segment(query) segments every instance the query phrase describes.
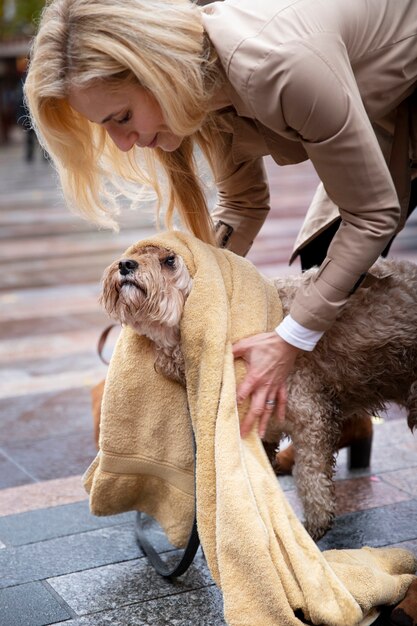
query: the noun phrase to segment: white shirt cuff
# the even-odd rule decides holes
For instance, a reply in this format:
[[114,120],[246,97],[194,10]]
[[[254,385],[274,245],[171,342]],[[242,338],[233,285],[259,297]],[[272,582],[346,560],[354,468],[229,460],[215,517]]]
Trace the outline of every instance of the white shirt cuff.
[[288,314],[279,325],[275,329],[278,335],[288,343],[296,347],[306,351],[311,351],[313,350],[325,331],[316,331],[308,329],[298,323]]

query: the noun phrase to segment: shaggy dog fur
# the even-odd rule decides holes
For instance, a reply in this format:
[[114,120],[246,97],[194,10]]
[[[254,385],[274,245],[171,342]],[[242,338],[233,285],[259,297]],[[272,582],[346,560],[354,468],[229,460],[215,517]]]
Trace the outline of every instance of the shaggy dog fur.
[[[394,402],[408,409],[408,426],[413,430],[417,425],[417,267],[408,262],[380,260],[372,269],[372,275],[378,277],[369,287],[359,288],[351,297],[341,315],[320,341],[314,351],[301,353],[287,382],[288,394],[285,422],[271,421],[265,440],[278,443],[284,434],[291,436],[295,450],[294,475],[298,492],[303,503],[306,527],[313,538],[318,539],[328,530],[334,518],[335,508],[333,477],[336,450],[344,422],[357,413],[380,411],[387,402]],[[168,250],[155,247],[140,248],[128,258],[113,263],[104,274],[102,302],[110,316],[146,335],[155,343],[156,367],[167,376],[184,384],[184,365],[181,352],[179,326],[184,303],[191,289],[192,281],[182,259]],[[313,277],[317,270],[311,270],[301,275],[275,280],[285,313],[289,311],[291,303],[298,288]]]

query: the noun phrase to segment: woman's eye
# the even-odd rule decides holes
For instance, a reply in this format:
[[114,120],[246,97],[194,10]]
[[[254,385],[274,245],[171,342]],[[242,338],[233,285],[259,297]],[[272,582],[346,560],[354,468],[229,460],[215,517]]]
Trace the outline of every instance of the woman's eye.
[[174,267],[175,265],[175,256],[171,255],[173,256],[169,256],[164,260],[164,264],[170,267]]
[[118,124],[124,124],[128,122],[131,118],[132,116],[131,111],[128,111],[121,119],[115,120]]

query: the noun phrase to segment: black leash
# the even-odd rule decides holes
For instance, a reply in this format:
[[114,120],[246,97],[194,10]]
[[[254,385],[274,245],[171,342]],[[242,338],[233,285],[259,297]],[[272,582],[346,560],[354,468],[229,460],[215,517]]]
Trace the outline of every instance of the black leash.
[[136,519],[136,536],[140,546],[147,557],[150,563],[161,576],[168,578],[174,578],[183,574],[189,567],[193,561],[200,543],[197,528],[197,521],[195,517],[192,528],[186,547],[179,563],[173,567],[165,563],[148,540],[143,525],[143,514],[138,511]]
[[[140,546],[147,557],[149,562],[160,575],[166,578],[175,578],[185,573],[193,561],[198,548],[200,544],[197,527],[197,520],[195,514],[192,527],[185,549],[182,556],[178,564],[173,567],[165,563],[147,538],[143,524],[144,516],[143,512],[138,512],[136,518],[136,523],[135,527],[137,540]],[[196,445],[194,435],[192,439],[194,458],[196,458]]]

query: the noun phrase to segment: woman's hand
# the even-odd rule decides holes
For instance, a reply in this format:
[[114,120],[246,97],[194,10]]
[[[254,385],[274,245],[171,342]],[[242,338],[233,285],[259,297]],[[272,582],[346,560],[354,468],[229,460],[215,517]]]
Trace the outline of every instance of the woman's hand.
[[247,364],[247,372],[245,378],[239,386],[237,392],[237,399],[239,404],[251,395],[250,408],[241,423],[241,434],[244,438],[251,430],[255,422],[258,422],[259,435],[263,438],[270,416],[276,411],[278,419],[284,419],[286,402],[286,387],[285,383],[288,375],[292,369],[297,356],[301,350],[283,340],[275,331],[256,335],[236,342],[233,346],[233,353],[235,358],[241,357]]

